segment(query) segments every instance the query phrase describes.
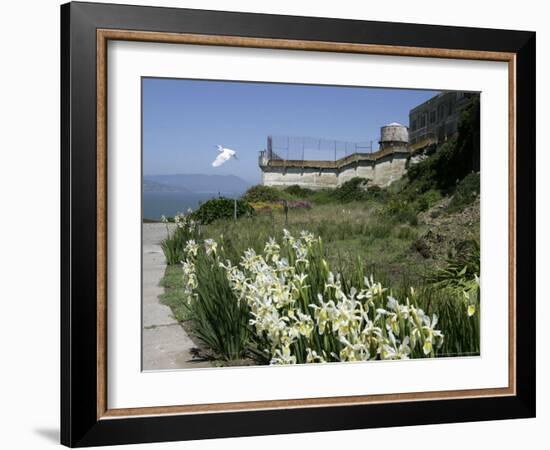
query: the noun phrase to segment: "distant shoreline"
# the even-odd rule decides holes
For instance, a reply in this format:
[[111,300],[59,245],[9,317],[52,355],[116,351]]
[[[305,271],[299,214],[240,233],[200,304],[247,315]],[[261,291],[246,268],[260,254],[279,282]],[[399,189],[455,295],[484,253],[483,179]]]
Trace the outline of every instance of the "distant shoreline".
[[172,217],[179,213],[184,213],[190,209],[195,210],[203,203],[210,199],[222,196],[229,198],[237,198],[241,196],[243,192],[211,192],[207,193],[203,192],[150,192],[144,191],[142,198],[142,216],[145,223],[146,219],[152,222],[156,222],[160,221],[161,216]]

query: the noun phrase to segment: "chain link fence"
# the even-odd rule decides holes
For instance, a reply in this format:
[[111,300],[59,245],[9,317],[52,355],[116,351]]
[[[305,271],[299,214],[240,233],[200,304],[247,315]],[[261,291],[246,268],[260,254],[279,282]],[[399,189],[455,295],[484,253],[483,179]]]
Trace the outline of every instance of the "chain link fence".
[[300,161],[315,160],[335,161],[350,155],[358,153],[373,153],[373,141],[357,142],[350,142],[317,138],[276,135],[268,136],[267,143],[266,156],[268,160],[296,160]]

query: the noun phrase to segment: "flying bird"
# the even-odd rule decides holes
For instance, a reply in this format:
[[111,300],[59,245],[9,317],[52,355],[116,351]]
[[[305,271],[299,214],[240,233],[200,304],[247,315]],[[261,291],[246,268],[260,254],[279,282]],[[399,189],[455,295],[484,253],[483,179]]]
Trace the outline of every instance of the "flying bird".
[[213,167],[218,167],[230,159],[233,158],[237,159],[236,152],[233,150],[224,147],[220,145],[216,145],[219,153],[215,160],[211,163]]

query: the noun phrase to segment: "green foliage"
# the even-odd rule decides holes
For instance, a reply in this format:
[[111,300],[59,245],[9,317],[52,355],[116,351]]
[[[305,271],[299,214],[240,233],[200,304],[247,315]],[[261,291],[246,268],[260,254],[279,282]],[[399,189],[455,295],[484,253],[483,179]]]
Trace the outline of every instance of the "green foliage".
[[458,185],[446,211],[449,213],[455,212],[460,210],[474,201],[480,193],[480,174],[475,172],[468,174]]
[[314,193],[315,191],[312,190],[298,185],[292,185],[287,187],[283,190],[289,194],[294,197],[299,198],[307,198],[311,197]]
[[[479,250],[475,243],[465,243],[443,268],[432,272],[429,277],[420,278],[416,274],[418,263],[406,252],[417,237],[418,228],[405,224],[394,224],[393,220],[383,215],[374,217],[372,221],[354,220],[359,210],[359,203],[349,208],[354,213],[347,219],[328,214],[320,221],[307,220],[311,212],[303,212],[304,222],[289,224],[288,228],[296,234],[305,227],[324,236],[324,249],[320,254],[312,253],[308,272],[309,280],[315,284],[319,278],[319,258],[324,258],[336,273],[340,274],[344,291],[349,294],[351,286],[360,287],[365,274],[373,274],[385,285],[391,288],[390,294],[401,300],[411,296],[408,286],[416,286],[416,304],[429,315],[436,314],[439,319],[438,325],[446,339],[436,355],[479,354],[479,300],[474,290],[468,290],[468,301],[465,300],[464,289],[479,271]],[[267,363],[266,356],[257,350],[262,346],[246,326],[244,305],[235,302],[232,292],[228,291],[227,280],[201,246],[196,259],[197,293],[202,300],[189,307],[185,299],[180,266],[169,266],[163,283],[167,291],[161,301],[171,306],[178,320],[191,320],[194,332],[208,348],[211,356],[219,361],[254,357],[260,363]],[[221,259],[238,263],[246,249],[253,248],[257,254],[262,254],[267,240],[272,236],[279,242],[283,236],[283,221],[276,222],[277,217],[256,216],[237,220],[221,220],[202,227],[197,243],[211,237],[217,240]],[[401,264],[401,275],[392,275],[392,260],[387,258],[393,258]],[[292,350],[302,358],[304,349],[298,345]],[[341,211],[326,206],[327,211]],[[171,273],[171,269],[178,270],[181,274]],[[401,247],[405,253],[395,253]],[[470,308],[474,308],[474,314],[470,315]]]
[[406,194],[420,194],[432,189],[442,190],[447,189],[455,183],[457,178],[454,177],[450,180],[447,173],[440,173],[441,167],[448,163],[455,151],[456,147],[456,137],[453,138],[439,146],[437,152],[425,159],[409,167],[407,172],[407,176],[409,183],[405,190]]
[[188,240],[194,239],[198,239],[198,228],[193,224],[182,223],[176,227],[171,234],[167,226],[167,238],[161,242],[161,249],[162,249],[166,259],[167,265],[171,265],[178,264],[183,258],[183,250]]
[[426,211],[435,205],[442,197],[441,193],[437,190],[431,189],[418,196],[415,202],[416,204],[416,210],[420,212]]
[[[444,337],[439,346],[426,345],[427,335],[417,334],[419,341],[410,341],[410,357],[469,355],[479,354],[479,291],[475,271],[480,266],[476,258],[476,245],[461,261],[450,262],[440,273],[454,273],[453,277],[439,276],[416,289],[409,289],[408,280],[384,292],[366,280],[367,266],[358,258],[351,267],[333,267],[325,260],[326,255],[321,240],[297,241],[287,235],[272,249],[241,255],[236,260],[245,262],[237,268],[227,261],[224,244],[207,253],[201,244],[191,260],[196,279],[192,301],[187,302],[183,296],[181,301],[190,311],[184,316],[193,322],[192,332],[207,346],[207,355],[217,360],[232,360],[253,357],[258,363],[266,363],[273,359],[278,363],[293,362],[297,363],[346,360],[355,360],[359,355],[351,356],[352,346],[338,337],[346,334],[347,339],[364,339],[337,327],[340,319],[319,319],[318,312],[332,299],[352,298],[359,292],[370,291],[370,295],[359,295],[357,299],[366,298],[368,319],[379,326],[380,334],[377,340],[388,342],[392,338],[389,331],[401,342],[415,330],[426,330],[427,325],[442,331]],[[263,291],[265,287],[262,283],[291,283],[293,295],[290,303],[276,301],[280,316],[286,318],[284,324],[299,333],[286,344],[281,343],[278,328],[270,329],[273,323],[269,312],[259,307],[273,308],[274,304],[262,296],[256,297],[254,292]],[[279,261],[279,255],[295,268],[268,280],[270,271],[259,266]],[[366,338],[367,359],[386,357],[378,352],[379,344]],[[403,300],[409,312],[400,317],[401,308],[392,309],[390,297]],[[472,264],[467,269],[454,270],[467,258]],[[297,255],[307,248],[307,261]],[[283,295],[284,289],[275,289],[272,295]],[[321,358],[311,358],[311,349]],[[440,282],[449,279],[456,280],[444,285]],[[286,346],[289,353],[281,352]],[[174,287],[166,280],[165,285]],[[335,294],[338,289],[343,295]],[[474,282],[468,279],[474,275]]]
[[[270,214],[259,214],[253,217],[236,220],[220,220],[201,228],[202,238],[211,238],[216,240],[223,246],[225,254],[233,261],[238,260],[245,250],[252,248],[258,253],[262,251],[266,241],[271,237],[281,239],[283,227],[296,234],[306,229],[323,238],[328,261],[335,264],[340,260],[345,264],[353,265],[358,256],[374,265],[379,274],[389,274],[388,285],[397,280],[415,264],[416,252],[409,250],[419,231],[409,234],[405,232],[399,233],[394,228],[410,225],[408,221],[398,222],[383,213],[383,203],[367,202],[348,203],[344,206],[335,202],[324,204],[315,203],[311,210],[290,210],[287,223],[282,211],[274,211]],[[409,218],[414,224],[414,216]],[[432,264],[431,260],[426,262]]]
[[250,203],[261,202],[272,202],[277,201],[281,199],[281,192],[277,189],[270,186],[262,185],[258,184],[249,188],[242,197],[242,201],[243,200]]
[[[194,261],[197,283],[195,294],[198,301],[188,303],[180,277],[179,284],[171,271],[184,257],[185,243],[191,239],[201,242],[210,237],[218,242],[220,255],[237,265],[248,248],[261,255],[270,236],[281,242],[284,227],[297,236],[304,229],[322,238],[323,248],[311,254],[306,272],[311,289],[300,293],[307,314],[309,304],[316,304],[318,300],[313,294],[322,291],[327,276],[324,260],[341,279],[343,291],[349,296],[351,287],[364,288],[364,276],[372,273],[389,288],[388,294],[404,300],[408,298],[428,315],[439,317],[438,326],[446,337],[437,356],[479,354],[479,244],[474,241],[465,243],[446,260],[430,252],[430,248],[421,237],[424,225],[418,225],[418,213],[429,210],[445,195],[454,195],[445,213],[460,211],[479,195],[479,174],[474,173],[479,127],[479,103],[475,99],[461,118],[458,135],[428,152],[425,160],[409,167],[407,176],[386,188],[367,186],[367,179],[354,178],[333,190],[309,190],[296,185],[281,189],[259,185],[250,188],[237,205],[237,221],[233,220],[234,200],[221,198],[208,201],[189,217],[203,226],[199,227],[179,227],[161,244],[169,266],[165,278],[166,293],[161,300],[171,306],[178,320],[192,320],[194,334],[210,349],[212,358],[228,360],[252,357],[265,364],[267,356],[258,351],[265,344],[249,326],[250,312],[245,301],[237,301],[224,271],[201,247]],[[287,218],[278,210],[256,216],[248,202],[273,202],[281,199],[292,200],[308,199],[314,206],[309,210],[291,211]],[[305,342],[299,340],[291,350],[300,362],[306,359]],[[328,345],[313,340],[307,345],[339,352],[343,348],[335,341]],[[380,298],[380,306],[384,307],[385,299]],[[409,291],[410,286],[416,286],[414,293]]]
[[422,193],[432,189],[437,189],[444,193],[449,193],[453,192],[458,181],[474,170],[478,159],[479,143],[479,97],[473,97],[471,103],[462,113],[458,127],[458,134],[438,147],[436,151],[424,160],[410,167],[407,174],[409,181],[408,190],[418,193]]
[[446,344],[445,353],[452,355],[469,353],[478,355],[480,347],[479,319],[480,303],[479,277],[480,271],[480,251],[479,242],[471,240],[463,243],[461,252],[447,259],[445,267],[434,270],[428,277],[427,281],[432,291],[437,292],[440,299],[445,297],[445,301],[440,300],[434,304],[442,321],[446,324],[447,333],[452,339]]
[[435,314],[438,318],[438,326],[446,337],[438,352],[438,356],[472,356],[480,354],[480,325],[479,302],[479,289],[472,293],[472,300],[466,300],[463,292],[445,289],[427,284],[417,289],[416,296],[418,305],[429,315]]
[[407,225],[403,225],[395,228],[394,231],[395,236],[399,239],[410,240],[415,240],[418,234],[416,230],[412,227]]
[[378,202],[384,202],[392,195],[389,189],[385,189],[375,185],[371,185],[373,186],[368,186],[365,197],[368,200],[372,200]]
[[445,267],[434,271],[429,277],[429,281],[437,286],[461,290],[474,278],[480,274],[480,249],[479,242],[474,240],[470,240],[462,243],[461,247],[458,252],[447,259]]
[[165,256],[166,261],[168,265],[172,265],[180,262],[183,256],[183,246],[187,240],[181,240],[176,237],[172,238],[167,238],[161,242],[161,248]]
[[202,248],[196,256],[194,263],[198,286],[196,290],[196,299],[189,304],[189,316],[193,323],[193,332],[209,349],[213,358],[227,360],[232,360],[245,358],[250,355],[251,339],[249,324],[250,313],[246,302],[238,302],[233,291],[230,286],[225,270],[221,268],[212,255],[208,256]]
[[346,203],[354,201],[359,201],[367,199],[367,192],[366,188],[368,181],[367,179],[359,177],[354,177],[333,190],[332,197],[343,203]]
[[315,205],[320,205],[331,204],[336,203],[334,195],[334,189],[323,189],[321,190],[315,191],[307,198]]
[[160,301],[165,305],[170,307],[174,316],[178,321],[183,322],[190,319],[188,305],[183,301],[184,295],[184,290],[182,284],[182,270],[180,265],[167,265],[164,276],[160,283],[161,286],[164,287],[164,292],[159,297]]
[[[235,200],[221,197],[220,198],[212,199],[204,203],[195,211],[190,215],[191,219],[198,221],[200,224],[207,225],[217,220],[226,219],[230,219],[234,217]],[[255,213],[254,209],[244,200],[240,199],[236,201],[236,212],[237,218],[242,217],[249,217],[254,215]]]
[[381,222],[377,222],[369,225],[365,230],[365,234],[370,237],[374,239],[379,239],[377,240],[388,238],[390,235],[392,230],[392,226],[382,221]]
[[254,217],[240,219],[236,222],[231,220],[218,221],[210,225],[205,231],[205,237],[219,240],[220,244],[224,250],[224,254],[232,261],[238,261],[240,257],[247,249],[251,248],[258,252],[262,250],[266,242],[270,236],[279,236],[282,232],[281,227],[275,227],[271,216],[263,215],[258,215]]
[[394,196],[387,201],[384,208],[384,214],[393,221],[397,223],[407,223],[411,225],[418,225],[417,212],[414,203],[409,202],[401,197],[399,196]]

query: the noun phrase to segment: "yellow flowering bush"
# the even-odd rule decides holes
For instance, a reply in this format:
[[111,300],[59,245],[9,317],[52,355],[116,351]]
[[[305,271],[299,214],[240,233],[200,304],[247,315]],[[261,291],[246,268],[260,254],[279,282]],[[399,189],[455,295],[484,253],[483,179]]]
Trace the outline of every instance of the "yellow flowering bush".
[[250,204],[254,210],[259,211],[278,210],[282,210],[283,208],[283,203],[278,201],[277,202],[257,201],[259,202],[254,202],[250,203]]

